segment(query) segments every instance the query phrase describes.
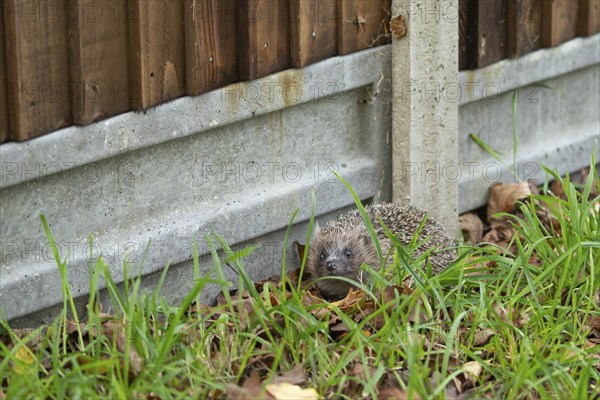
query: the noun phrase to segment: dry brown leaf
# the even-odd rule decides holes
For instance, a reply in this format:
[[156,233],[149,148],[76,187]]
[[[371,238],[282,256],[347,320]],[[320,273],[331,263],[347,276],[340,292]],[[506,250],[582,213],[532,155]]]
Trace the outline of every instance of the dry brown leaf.
[[271,381],[272,384],[285,383],[297,385],[298,384],[303,384],[306,380],[306,373],[303,366],[300,363],[288,371],[281,376],[274,377]]
[[328,307],[331,311],[335,306],[348,315],[352,311],[358,308],[360,304],[366,300],[364,291],[358,290],[350,289],[349,293],[344,299],[331,303]]
[[460,228],[463,233],[464,238],[465,242],[468,242],[474,244],[480,243],[483,236],[484,224],[477,214],[471,212],[459,216],[459,222]]
[[489,223],[495,220],[494,215],[499,212],[513,212],[515,209],[515,203],[520,200],[530,197],[531,191],[527,182],[520,182],[518,183],[506,183],[508,184],[495,183],[490,187],[487,208],[487,218]]
[[266,389],[267,393],[277,400],[286,400],[290,399],[307,400],[315,400],[320,398],[317,392],[314,388],[308,388],[304,389],[299,386],[284,382],[276,383],[267,384]]
[[[384,400],[408,400],[409,398],[408,394],[398,388],[394,387],[388,387],[380,390],[379,389],[378,398]],[[409,399],[417,400],[421,398],[414,394]]]
[[495,243],[502,247],[505,247],[514,235],[514,229],[511,224],[507,221],[503,220],[494,220],[491,224],[490,231],[485,234],[482,239],[483,242]]
[[338,322],[338,323],[331,325],[330,323],[329,331],[331,332],[342,333],[346,333],[350,331],[350,330],[347,325],[343,322]]
[[[269,292],[269,300],[272,307],[275,307],[281,304],[280,300],[281,300],[279,296],[278,296],[273,292]],[[286,300],[288,300],[292,297],[292,293],[290,292],[285,292],[285,296]]]
[[300,243],[297,241],[293,242],[295,243],[299,258],[300,262],[303,260],[304,256],[304,252],[306,247],[305,245]]
[[553,180],[550,184],[550,191],[557,197],[563,199],[567,198],[566,197],[562,183],[560,180]]
[[306,308],[314,304],[323,304],[324,300],[321,298],[308,291],[304,291],[306,292],[303,292],[302,301],[302,305]]
[[[374,302],[370,300],[368,300],[361,309],[361,312],[359,312],[354,316],[353,320],[358,324],[368,316],[372,315],[376,311],[376,306]],[[369,321],[370,326],[377,330],[383,326],[385,319],[383,315],[380,314],[370,319],[372,320]]]
[[254,400],[260,398],[270,400],[274,400],[274,397],[266,393],[261,393],[262,386],[262,382],[257,370],[254,369],[250,371],[250,376],[246,379],[241,387],[234,384],[227,385],[227,399],[242,400]]
[[391,285],[393,286],[388,286],[384,289],[383,294],[383,299],[385,303],[391,302],[391,301],[395,300],[396,296],[396,291],[400,295],[410,295],[415,291],[406,285],[399,286],[397,285]]
[[592,329],[600,330],[600,316],[591,316],[591,315],[587,317],[586,324]]
[[[366,368],[365,367],[362,363],[355,363],[349,373],[350,376],[354,376],[362,380],[364,380],[366,376],[365,373]],[[371,367],[366,367],[369,368],[372,372],[373,368]]]
[[250,371],[250,376],[245,380],[243,385],[242,386],[244,389],[255,390],[257,389],[260,390],[261,384],[262,382],[259,375],[257,370],[253,369],[254,370]]
[[473,339],[473,346],[476,347],[480,347],[485,345],[489,342],[490,338],[496,333],[493,330],[489,329],[485,329],[475,332]]
[[495,301],[494,301],[492,305],[492,308],[499,318],[505,322],[510,323],[513,321],[513,316],[515,312],[512,308],[503,306],[499,302]]

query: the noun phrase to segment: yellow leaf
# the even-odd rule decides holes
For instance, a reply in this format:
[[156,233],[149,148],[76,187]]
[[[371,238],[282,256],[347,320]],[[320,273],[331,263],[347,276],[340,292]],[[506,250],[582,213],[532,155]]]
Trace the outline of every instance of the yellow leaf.
[[19,375],[27,375],[32,373],[35,369],[34,364],[36,363],[36,359],[34,355],[30,349],[27,346],[23,345],[16,350],[15,355],[15,362],[13,368],[15,372]]
[[316,400],[319,398],[318,394],[314,388],[310,388],[304,389],[297,385],[286,383],[280,383],[276,384],[270,384],[266,385],[266,389],[269,394],[278,400],[288,399],[309,400]]
[[471,377],[476,378],[480,376],[482,372],[482,366],[479,362],[473,361],[464,364],[463,367],[464,371],[471,376]]

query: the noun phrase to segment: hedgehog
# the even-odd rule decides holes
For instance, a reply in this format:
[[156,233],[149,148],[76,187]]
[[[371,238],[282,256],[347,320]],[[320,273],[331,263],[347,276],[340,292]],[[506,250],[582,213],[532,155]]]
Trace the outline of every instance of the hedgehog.
[[[359,211],[355,209],[337,218],[321,228],[317,225],[314,236],[307,255],[307,268],[313,277],[318,278],[330,276],[344,277],[359,281],[361,280],[361,267],[363,263],[375,268],[379,266],[379,260],[375,246],[365,226],[364,221]],[[408,245],[426,216],[426,212],[414,206],[404,206],[391,203],[377,205],[370,205],[365,208],[372,223],[379,242],[383,257],[387,257],[393,246],[377,216],[381,217],[382,221],[403,245]],[[429,256],[433,274],[437,274],[444,270],[455,258],[454,242],[446,233],[442,225],[428,216],[417,240],[420,245],[413,253],[413,257],[418,257],[427,251],[432,250]],[[338,279],[318,280],[316,284],[324,298],[331,300],[337,300],[345,297],[353,285]]]

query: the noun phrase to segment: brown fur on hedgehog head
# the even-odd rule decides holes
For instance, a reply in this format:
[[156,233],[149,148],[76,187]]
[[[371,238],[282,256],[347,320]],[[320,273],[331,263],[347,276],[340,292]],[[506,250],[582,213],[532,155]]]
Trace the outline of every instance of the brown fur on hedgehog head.
[[[314,237],[307,256],[307,267],[316,278],[331,276],[345,277],[354,280],[361,281],[360,268],[363,263],[375,268],[379,267],[379,259],[373,242],[364,226],[344,227],[334,224],[330,224],[322,228],[316,228]],[[317,286],[323,295],[330,300],[336,300],[344,297],[353,285],[337,279],[323,279],[316,282]]]

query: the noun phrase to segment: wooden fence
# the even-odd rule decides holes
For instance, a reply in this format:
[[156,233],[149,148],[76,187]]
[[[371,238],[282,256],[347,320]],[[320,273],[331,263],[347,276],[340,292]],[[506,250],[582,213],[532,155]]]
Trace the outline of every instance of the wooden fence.
[[518,57],[541,48],[556,46],[577,36],[587,36],[600,32],[600,0],[460,0],[459,7],[460,18],[459,25],[459,69],[469,69],[480,68],[506,58]]
[[[24,140],[71,125],[84,125],[130,110],[141,110],[183,95],[196,95],[242,80],[251,80],[291,67],[301,67],[335,55],[341,55],[389,42],[389,21],[391,0],[4,0],[4,6],[0,8],[0,129],[0,143],[9,140]],[[557,45],[577,35],[589,35],[599,31],[599,0],[460,0],[460,68],[481,67],[506,57],[519,56],[541,47]]]

